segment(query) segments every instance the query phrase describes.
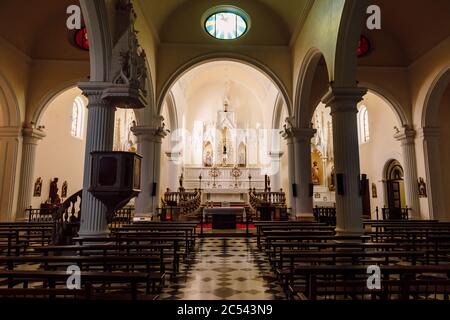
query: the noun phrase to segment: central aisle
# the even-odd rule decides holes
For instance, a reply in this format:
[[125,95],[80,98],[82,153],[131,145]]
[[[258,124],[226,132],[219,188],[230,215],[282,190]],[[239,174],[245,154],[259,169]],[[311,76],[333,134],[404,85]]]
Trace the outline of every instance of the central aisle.
[[271,271],[264,254],[256,250],[256,239],[240,238],[204,238],[200,240],[196,251],[184,268],[176,283],[169,283],[160,295],[160,299],[165,300],[179,299],[196,300],[262,300],[285,299],[284,294],[276,279]]

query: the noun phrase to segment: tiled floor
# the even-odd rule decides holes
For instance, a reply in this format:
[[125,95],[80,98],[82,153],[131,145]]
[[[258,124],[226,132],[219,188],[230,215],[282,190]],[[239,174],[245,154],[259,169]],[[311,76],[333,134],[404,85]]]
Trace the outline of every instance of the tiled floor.
[[179,299],[194,300],[250,300],[254,299],[263,300],[284,299],[285,297],[263,254],[256,249],[256,239],[240,238],[200,238],[196,251],[190,258],[183,271],[176,282],[169,283],[160,295],[160,299],[167,300]]

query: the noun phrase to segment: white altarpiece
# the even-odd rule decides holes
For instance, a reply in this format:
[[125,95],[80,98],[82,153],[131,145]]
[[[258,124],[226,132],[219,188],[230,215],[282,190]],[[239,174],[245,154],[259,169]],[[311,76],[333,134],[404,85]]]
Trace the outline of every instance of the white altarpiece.
[[204,195],[204,201],[234,201],[238,202],[247,201],[248,188],[264,189],[264,174],[270,174],[271,168],[271,158],[269,154],[269,134],[263,130],[258,130],[240,126],[236,118],[235,112],[231,110],[228,98],[224,98],[222,109],[217,112],[215,121],[195,121],[190,139],[185,144],[182,168],[185,189],[202,188]]
[[313,157],[311,170],[312,180],[314,184],[313,191],[313,199],[314,205],[323,206],[329,206],[335,203],[334,158],[332,128],[332,120],[329,109],[328,109],[321,103],[316,109],[313,115],[312,121],[312,125],[316,132],[312,140],[312,155],[319,154],[319,160]]

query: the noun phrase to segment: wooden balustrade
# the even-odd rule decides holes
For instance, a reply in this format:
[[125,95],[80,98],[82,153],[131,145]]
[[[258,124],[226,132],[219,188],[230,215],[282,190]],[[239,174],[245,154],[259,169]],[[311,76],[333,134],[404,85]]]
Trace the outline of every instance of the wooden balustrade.
[[193,215],[195,215],[198,213],[201,206],[201,191],[196,189],[193,191],[181,191],[177,192],[167,191],[161,200],[162,204],[161,212],[160,216],[163,221],[169,220],[176,221],[182,219],[186,219]]

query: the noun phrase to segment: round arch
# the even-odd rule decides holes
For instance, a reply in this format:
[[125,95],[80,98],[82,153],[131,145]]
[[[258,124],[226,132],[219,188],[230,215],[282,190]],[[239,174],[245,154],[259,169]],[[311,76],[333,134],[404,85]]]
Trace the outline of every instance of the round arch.
[[438,127],[439,112],[440,102],[442,98],[445,91],[450,83],[450,66],[441,71],[437,75],[432,82],[427,92],[423,106],[421,118],[421,127]]
[[3,106],[0,110],[1,116],[2,121],[0,123],[0,127],[21,127],[21,115],[18,101],[16,96],[11,86],[5,77],[0,73],[0,105]]
[[157,114],[161,114],[162,105],[164,102],[165,97],[172,86],[179,78],[190,70],[202,64],[215,61],[231,61],[245,64],[261,72],[270,79],[275,86],[279,89],[284,99],[288,115],[292,116],[292,104],[287,89],[277,75],[268,67],[262,63],[252,58],[245,55],[233,53],[214,53],[212,54],[208,54],[197,57],[191,60],[180,67],[169,77],[162,87],[157,100]]
[[294,105],[295,107],[294,114],[296,126],[300,128],[308,128],[311,121],[312,114],[318,103],[313,104],[316,101],[312,101],[312,86],[313,82],[319,62],[324,56],[320,50],[316,48],[310,48],[306,54],[300,70],[295,93]]
[[394,113],[398,122],[401,127],[411,127],[411,122],[405,112],[404,109],[398,101],[394,97],[390,92],[374,84],[367,82],[360,82],[359,85],[363,87],[368,89],[368,91],[385,101]]
[[77,87],[77,81],[68,81],[60,85],[47,93],[40,101],[37,108],[34,113],[31,120],[36,126],[39,126],[43,116],[49,105],[60,95],[66,91],[71,89]]
[[176,102],[172,93],[172,92],[169,91],[165,100],[166,104],[167,112],[169,116],[169,120],[170,128],[173,131],[179,128],[178,115],[176,106]]

